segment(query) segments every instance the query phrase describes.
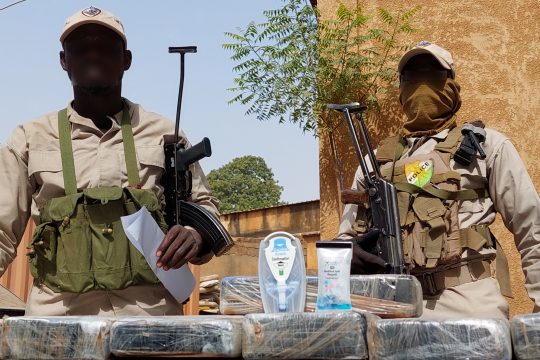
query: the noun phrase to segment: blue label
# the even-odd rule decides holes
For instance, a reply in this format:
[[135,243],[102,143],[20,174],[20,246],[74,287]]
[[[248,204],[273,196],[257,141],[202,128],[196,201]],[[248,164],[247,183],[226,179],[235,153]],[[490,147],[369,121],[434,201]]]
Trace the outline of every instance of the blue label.
[[272,250],[273,251],[287,251],[286,240],[285,238],[275,238],[274,241],[274,246]]

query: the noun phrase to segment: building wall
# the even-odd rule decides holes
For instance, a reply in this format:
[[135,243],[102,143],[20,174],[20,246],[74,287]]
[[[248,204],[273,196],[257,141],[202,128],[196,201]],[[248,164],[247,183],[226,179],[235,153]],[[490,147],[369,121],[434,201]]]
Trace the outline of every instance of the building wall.
[[272,232],[279,231],[286,231],[299,238],[303,244],[305,260],[308,269],[316,269],[315,241],[320,239],[319,232],[319,220],[320,216],[318,200],[304,202],[222,215],[220,219],[235,241],[235,245],[227,254],[213,259],[207,264],[201,266],[201,276],[217,274],[221,277],[226,276],[258,275],[258,258],[260,241]]
[[[387,0],[369,0],[364,3],[370,9],[381,7],[394,11],[400,6],[410,7],[418,5],[422,8],[413,21],[420,30],[409,38],[411,44],[424,40],[432,41],[451,51],[457,68],[457,81],[461,84],[463,105],[458,115],[460,122],[480,119],[488,126],[508,135],[516,146],[538,190],[540,186],[540,143],[538,139],[540,104],[540,24],[540,2],[533,0],[506,1],[502,0],[453,1],[415,0],[411,2],[399,2]],[[340,211],[334,162],[327,139],[323,137],[320,144],[321,210],[321,237],[326,238],[334,237],[338,227]],[[523,276],[520,265],[520,259],[511,236],[499,218],[494,227],[494,232],[508,256],[511,268],[511,277],[515,298],[509,300],[511,307],[511,315],[530,311],[532,306],[523,287]],[[383,113],[370,116],[368,122],[374,143],[394,132],[402,120],[394,93],[384,101]],[[350,149],[348,136],[339,136],[338,148],[341,160],[345,164],[344,173],[347,186],[351,183],[354,171],[358,163]],[[339,3],[352,6],[358,2],[354,0],[319,0],[317,5],[323,17],[333,16]]]

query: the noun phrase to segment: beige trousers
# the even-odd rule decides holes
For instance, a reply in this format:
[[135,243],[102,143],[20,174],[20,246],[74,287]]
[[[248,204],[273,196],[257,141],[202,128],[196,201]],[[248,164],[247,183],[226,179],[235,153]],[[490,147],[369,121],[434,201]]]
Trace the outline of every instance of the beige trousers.
[[183,315],[182,307],[161,284],[132,286],[121,290],[95,290],[82,294],[62,292],[64,293],[56,293],[44,285],[37,285],[35,281],[29,295],[26,307],[26,316],[53,316],[76,315],[123,316],[146,316]]
[[500,291],[499,285],[496,279],[490,277],[484,279],[471,282],[447,289],[435,299],[425,300],[423,302],[424,307],[421,319],[430,320],[445,320],[470,318],[483,319],[503,319],[508,320],[509,312],[509,308],[507,303]]

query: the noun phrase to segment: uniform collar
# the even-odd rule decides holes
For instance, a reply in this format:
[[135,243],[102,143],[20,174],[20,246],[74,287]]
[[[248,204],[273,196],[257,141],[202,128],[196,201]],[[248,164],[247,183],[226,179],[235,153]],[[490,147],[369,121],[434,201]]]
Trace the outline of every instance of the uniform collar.
[[433,139],[437,141],[438,142],[442,141],[446,139],[450,131],[450,129],[445,129],[434,135],[425,135],[423,136],[406,138],[409,150],[409,152],[413,152],[421,146],[431,139]]
[[[94,129],[99,130],[92,120],[88,118],[81,116],[73,107],[71,101],[67,108],[67,112],[68,118],[71,123],[80,125]],[[119,112],[112,116],[108,116],[112,121],[112,126],[110,130],[114,131],[120,129],[120,125],[122,117],[123,110]],[[134,104],[127,100],[128,99],[123,99],[127,105],[130,113],[130,116],[133,120],[133,116],[135,109]],[[132,120],[132,125],[135,125]]]
[[424,138],[428,139],[432,138],[438,140],[445,140],[448,135],[450,131],[450,129],[445,129],[434,135],[428,135],[416,137],[412,137],[408,138],[407,139],[414,142],[415,140]]

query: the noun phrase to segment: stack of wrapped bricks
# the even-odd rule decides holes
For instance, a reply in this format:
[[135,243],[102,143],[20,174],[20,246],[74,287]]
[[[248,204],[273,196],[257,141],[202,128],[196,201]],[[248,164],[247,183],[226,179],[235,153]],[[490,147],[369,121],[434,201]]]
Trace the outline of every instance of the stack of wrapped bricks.
[[98,317],[12,317],[3,319],[1,357],[7,359],[110,359],[124,357],[148,358],[153,357],[218,357],[256,359],[276,358],[303,359],[512,359],[512,341],[514,356],[518,359],[540,359],[540,316],[534,315],[516,316],[509,322],[499,320],[479,319],[432,321],[418,319],[422,311],[422,296],[419,283],[414,277],[402,275],[351,276],[351,288],[353,311],[339,312],[314,312],[317,283],[317,278],[309,278],[305,313],[263,313],[257,277],[230,277],[222,279],[220,312],[224,315],[114,318]]

